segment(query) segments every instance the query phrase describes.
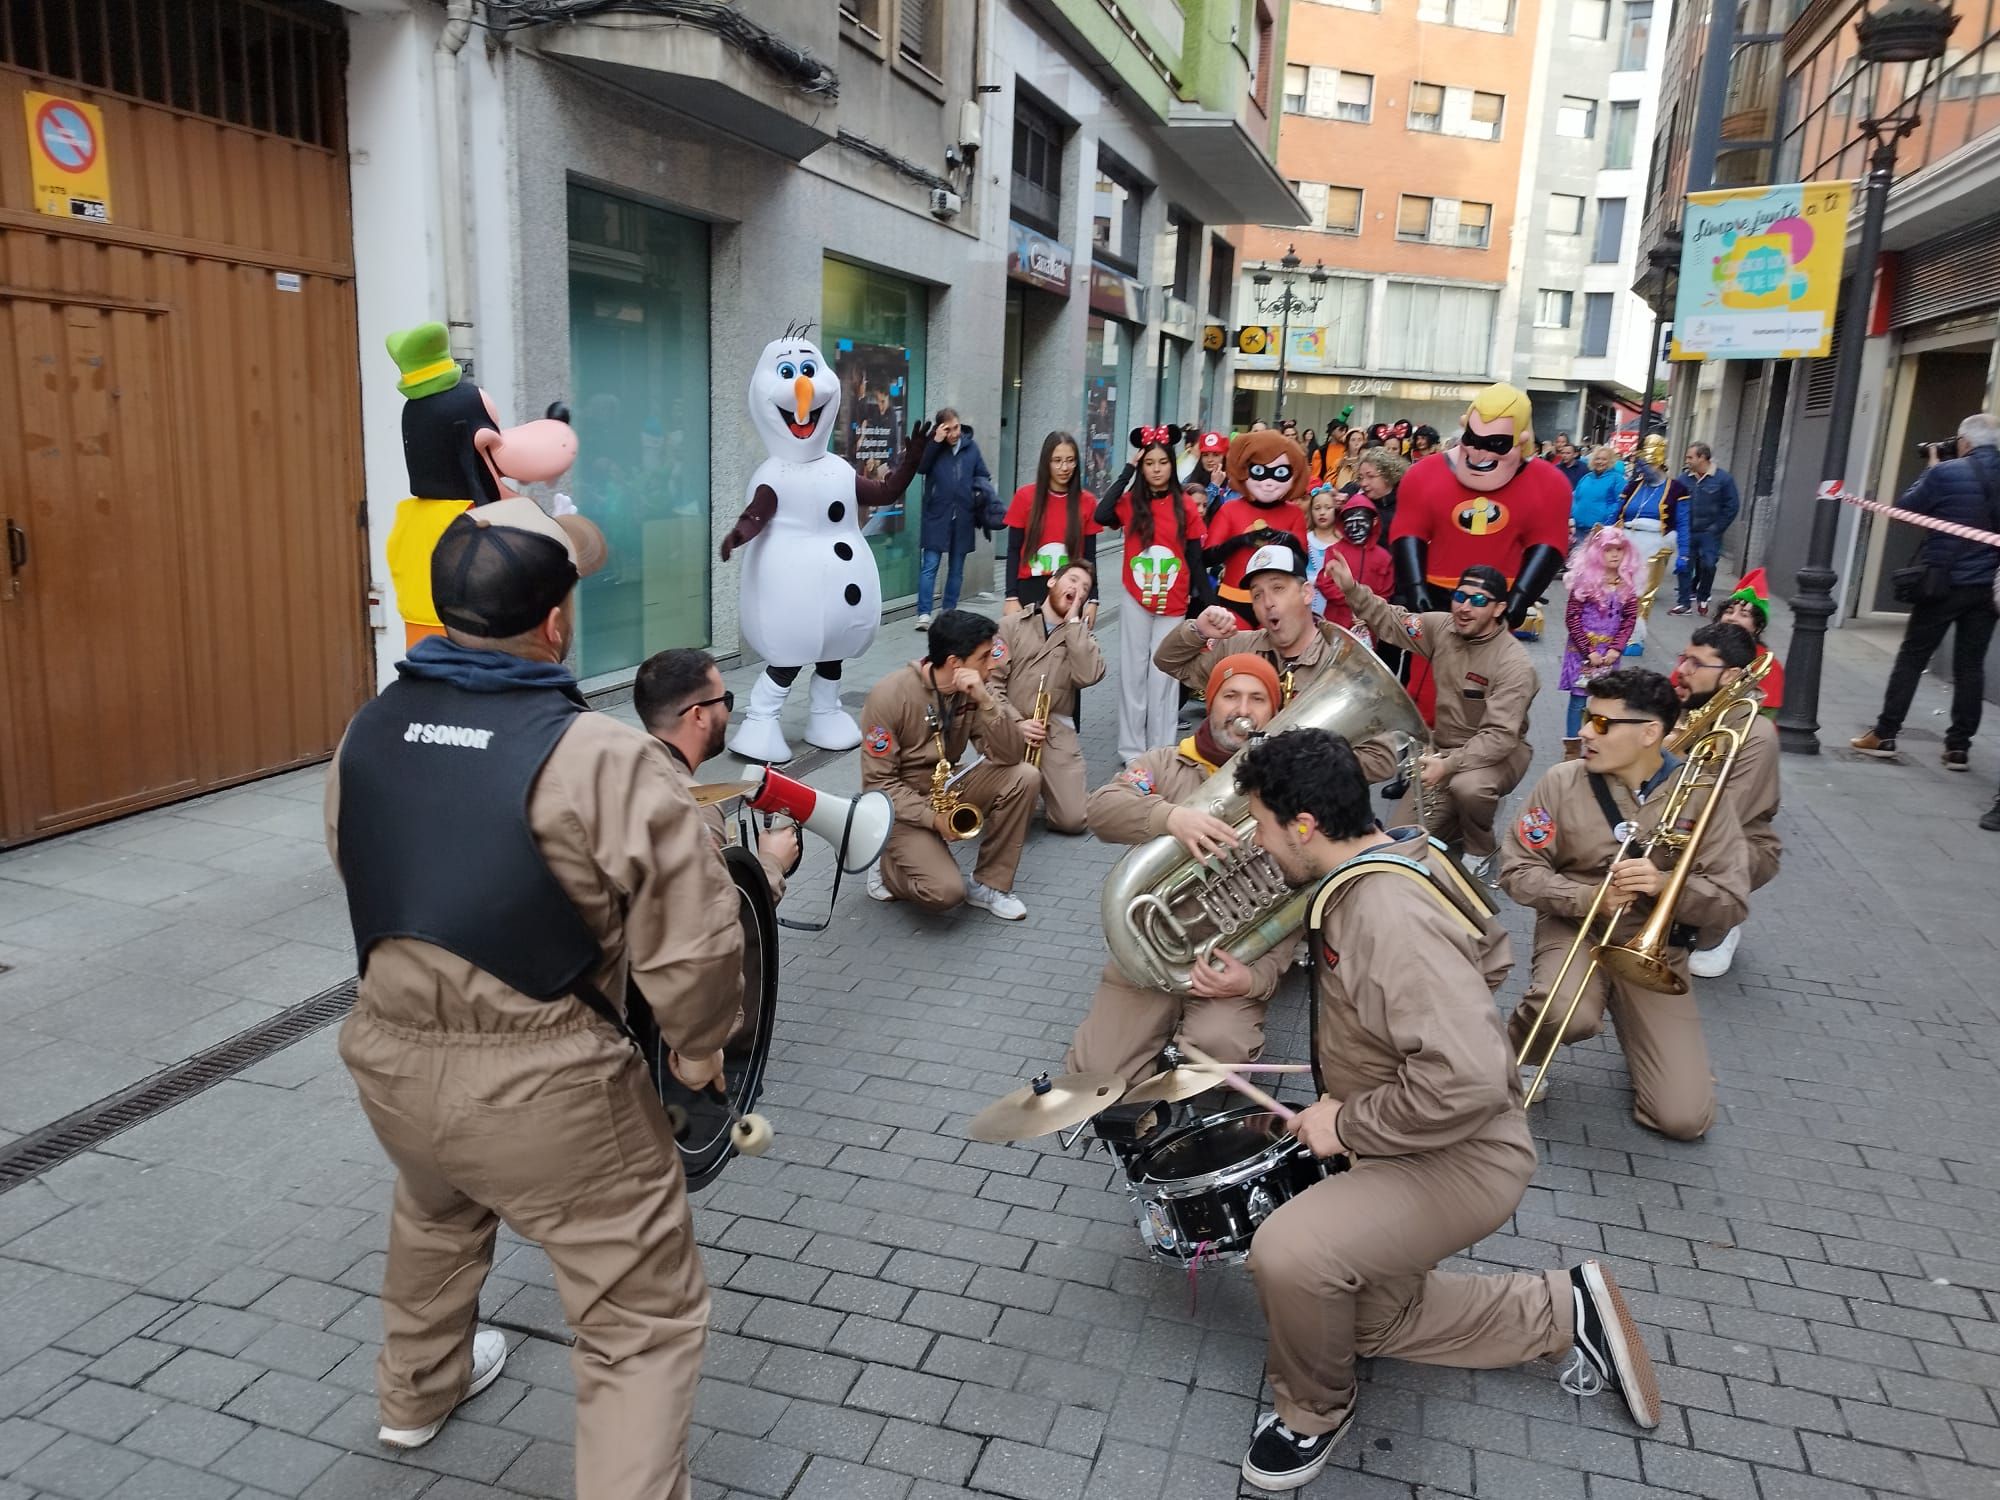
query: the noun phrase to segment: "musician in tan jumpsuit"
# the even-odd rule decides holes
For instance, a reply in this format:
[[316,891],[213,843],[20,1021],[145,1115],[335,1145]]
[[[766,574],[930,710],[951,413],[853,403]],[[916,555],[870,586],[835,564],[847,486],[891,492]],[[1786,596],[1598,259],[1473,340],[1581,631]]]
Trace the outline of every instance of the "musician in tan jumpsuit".
[[[733,706],[733,694],[727,690],[712,655],[698,648],[674,648],[657,653],[641,664],[633,683],[633,707],[646,731],[667,748],[684,785],[694,788],[699,767],[723,751]],[[774,902],[782,900],[786,885],[786,872],[796,862],[801,844],[797,828],[789,825],[764,829],[756,837],[756,853]],[[721,804],[701,804],[700,811],[715,838],[718,851],[733,842]]]
[[[1616,942],[1633,936],[1665,881],[1666,850],[1657,861],[1629,857],[1615,864],[1622,824],[1631,824],[1636,847],[1658,823],[1680,764],[1662,745],[1681,708],[1671,683],[1660,674],[1627,668],[1592,679],[1584,718],[1581,758],[1554,766],[1537,781],[1502,848],[1499,884],[1514,900],[1536,910],[1532,983],[1509,1019],[1509,1040],[1518,1051],[1608,870],[1613,878],[1606,906],[1632,908],[1614,930]],[[1565,1044],[1598,1036],[1607,1007],[1615,1022],[1634,1091],[1634,1116],[1640,1124],[1674,1139],[1699,1139],[1714,1122],[1714,1088],[1695,996],[1651,992],[1600,969],[1589,984],[1562,1039]],[[1665,957],[1684,978],[1691,930],[1722,931],[1740,922],[1748,909],[1749,855],[1742,828],[1735,816],[1712,818],[1675,914],[1678,925]],[[1560,1011],[1538,1033],[1530,1064],[1539,1064]],[[1706,796],[1697,792],[1679,822],[1691,829]],[[1565,982],[1564,1008],[1589,958],[1584,953]]]
[[1077,835],[1086,827],[1087,771],[1076,726],[1080,689],[1103,680],[1106,661],[1088,621],[1095,573],[1087,562],[1069,562],[1050,579],[1041,605],[1005,616],[1000,625],[989,689],[1005,697],[1024,721],[1033,719],[1037,698],[1044,687],[1051,697],[1039,767],[1042,805],[1047,826],[1054,832]]
[[[1436,684],[1433,750],[1419,759],[1431,832],[1449,842],[1461,842],[1468,857],[1484,860],[1495,851],[1494,819],[1500,800],[1520,782],[1533,757],[1527,738],[1530,707],[1539,689],[1539,678],[1525,649],[1507,628],[1505,581],[1497,570],[1481,565],[1468,569],[1453,596],[1449,611],[1415,614],[1390,603],[1357,582],[1336,549],[1328,553],[1327,567],[1357,617],[1378,639],[1406,645],[1430,660]],[[1360,752],[1366,769],[1379,780],[1381,750],[1373,745]]]
[[[1039,772],[1022,762],[1028,745],[1044,737],[1041,725],[1026,725],[1005,698],[988,687],[997,628],[992,620],[967,610],[942,612],[929,627],[928,656],[892,671],[869,692],[862,715],[861,786],[886,792],[897,816],[881,860],[869,873],[869,894],[879,900],[905,899],[939,913],[969,902],[1007,920],[1024,919],[1027,910],[1011,890],[1040,784]],[[944,820],[929,803],[941,727],[944,755],[960,773],[951,790],[985,815],[976,866],[969,881],[962,875],[948,843]],[[979,752],[968,770],[968,749]]]
[[[1219,1060],[1250,1060],[1262,1053],[1267,1005],[1298,948],[1288,941],[1247,965],[1218,950],[1219,969],[1196,965],[1191,996],[1135,985],[1115,962],[1107,962],[1087,1015],[1076,1031],[1064,1065],[1070,1071],[1117,1073],[1133,1083],[1158,1072],[1161,1049],[1171,1040],[1186,1040]],[[1209,714],[1194,734],[1176,746],[1147,750],[1088,799],[1090,831],[1106,843],[1137,845],[1165,835],[1178,838],[1194,858],[1204,858],[1236,846],[1235,829],[1210,813],[1178,805],[1198,791],[1243,742],[1230,721],[1242,717],[1260,730],[1276,714],[1277,676],[1261,657],[1235,654],[1216,661],[1205,684]]]
[[[1592,1261],[1568,1270],[1485,1275],[1439,1271],[1437,1265],[1506,1225],[1535,1170],[1536,1152],[1522,1113],[1520,1085],[1491,995],[1512,964],[1506,935],[1416,830],[1392,838],[1374,821],[1366,778],[1346,739],[1321,729],[1295,729],[1268,739],[1239,762],[1236,785],[1248,794],[1258,842],[1296,885],[1328,878],[1306,933],[1315,969],[1317,1103],[1299,1112],[1289,1127],[1317,1157],[1347,1157],[1348,1166],[1283,1204],[1257,1229],[1248,1259],[1269,1330],[1268,1373],[1277,1407],[1258,1424],[1242,1475],[1260,1488],[1290,1491],[1311,1481],[1354,1417],[1357,1356],[1387,1356],[1463,1368],[1498,1368],[1572,1353],[1562,1384],[1579,1395],[1616,1387],[1642,1426],[1659,1422],[1658,1387],[1635,1324],[1609,1271]],[[1390,853],[1418,868],[1342,865]]]
[[1345,632],[1312,613],[1313,588],[1306,576],[1306,559],[1301,549],[1275,542],[1259,548],[1251,557],[1243,579],[1261,628],[1246,631],[1233,609],[1214,605],[1165,636],[1154,654],[1154,665],[1201,694],[1217,660],[1226,655],[1253,654],[1272,665],[1283,689],[1289,678],[1289,690],[1277,706],[1281,710],[1335,661]]
[[[688,1495],[687,1438],[709,1309],[677,1148],[639,1053],[576,997],[535,1000],[449,950],[415,938],[384,936],[366,949],[357,1004],[340,1032],[340,1048],[373,1129],[398,1172],[381,1297],[385,1338],[376,1373],[385,1444],[406,1449],[430,1441],[455,1405],[496,1376],[506,1347],[498,1332],[475,1333],[479,1299],[501,1221],[547,1251],[574,1342],[578,1500],[677,1500]],[[547,600],[549,579],[529,569],[451,567],[469,527],[508,535],[518,561],[521,532],[561,539],[578,518],[557,526],[528,499],[485,505],[452,523],[433,558],[433,589],[448,635],[416,646],[401,681],[356,716],[327,776],[328,848],[345,875],[358,877],[372,810],[356,789],[343,809],[343,786],[382,785],[373,764],[352,760],[363,724],[394,716],[406,681],[455,688],[468,681],[511,681],[572,696],[577,709],[535,774],[523,814],[532,847],[601,950],[585,981],[616,1004],[630,979],[652,1011],[682,1080],[699,1087],[713,1077],[742,996],[740,899],[666,749],[638,730],[583,708],[572,677],[558,669],[575,639],[574,592],[532,621],[480,637],[455,622],[520,614],[514,590]],[[448,801],[487,743],[413,721],[407,738],[431,731],[441,775],[433,794]],[[496,872],[471,864],[453,872],[475,896]],[[573,591],[579,553],[573,546],[567,585]]]
[[[1777,875],[1783,847],[1774,823],[1780,804],[1780,744],[1774,722],[1760,712],[1750,719],[1726,792],[1728,804],[1742,826],[1748,848],[1750,889],[1753,894]],[[1672,677],[1685,717],[1705,707],[1717,692],[1737,682],[1756,658],[1757,642],[1744,627],[1717,622],[1700,626],[1677,662]],[[1728,973],[1742,930],[1741,925],[1730,928],[1712,947],[1690,953],[1689,972],[1697,977],[1716,978]],[[1742,724],[1743,710],[1731,714],[1731,723]]]

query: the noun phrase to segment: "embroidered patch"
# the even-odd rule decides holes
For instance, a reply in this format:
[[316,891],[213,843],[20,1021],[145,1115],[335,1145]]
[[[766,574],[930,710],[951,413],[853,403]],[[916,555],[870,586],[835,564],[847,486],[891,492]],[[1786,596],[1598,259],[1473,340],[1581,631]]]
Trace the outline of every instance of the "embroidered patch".
[[1478,673],[1468,672],[1465,677],[1468,684],[1483,688],[1489,686],[1489,678]]
[[1340,952],[1322,938],[1321,956],[1326,968],[1330,971],[1337,969],[1340,961]]
[[1406,617],[1403,628],[1406,635],[1413,641],[1420,641],[1423,637],[1423,628],[1417,615],[1411,614]]
[[1004,640],[996,635],[993,639],[992,645],[991,660],[993,664],[998,665],[1006,659],[1008,654],[1008,649]]
[[886,726],[873,724],[868,730],[863,742],[865,750],[872,755],[880,757],[889,755],[894,748],[894,738]]
[[1155,789],[1155,784],[1150,771],[1142,767],[1134,767],[1122,773],[1119,779],[1131,786],[1142,795],[1151,795]]
[[1558,826],[1547,808],[1540,806],[1533,806],[1526,810],[1519,819],[1517,826],[1518,837],[1525,848],[1541,851],[1554,841]]

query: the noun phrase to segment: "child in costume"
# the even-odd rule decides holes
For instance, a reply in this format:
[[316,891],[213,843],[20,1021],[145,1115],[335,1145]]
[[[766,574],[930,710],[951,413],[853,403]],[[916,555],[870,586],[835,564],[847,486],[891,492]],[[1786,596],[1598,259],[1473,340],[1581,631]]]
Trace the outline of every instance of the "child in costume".
[[1771,656],[1771,664],[1760,685],[1761,712],[1773,717],[1782,705],[1784,677],[1782,664],[1764,643],[1764,635],[1769,622],[1768,591],[1765,570],[1760,567],[1743,576],[1718,617],[1720,623],[1736,624],[1749,631],[1757,643],[1757,661]]
[[1049,581],[1071,561],[1088,561],[1093,569],[1085,621],[1094,625],[1098,599],[1096,535],[1104,529],[1095,518],[1099,497],[1079,484],[1080,447],[1072,433],[1056,431],[1045,437],[1037,464],[1035,481],[1015,491],[1004,519],[1008,537],[1005,595],[1005,614],[1038,608],[1046,597]]
[[[1328,551],[1341,537],[1338,521],[1339,497],[1328,483],[1315,483],[1309,493],[1306,504],[1308,527],[1307,538],[1307,579],[1318,579]],[[1312,603],[1314,615],[1324,618],[1328,599],[1316,590]]]
[[1310,485],[1304,452],[1294,440],[1273,429],[1241,434],[1231,441],[1227,470],[1231,484],[1239,494],[1218,509],[1204,536],[1204,556],[1212,570],[1220,570],[1213,590],[1218,600],[1236,613],[1248,629],[1259,625],[1243,580],[1249,557],[1277,531],[1289,533],[1302,553],[1307,549],[1307,522],[1301,506]]
[[1314,580],[1316,598],[1325,604],[1324,619],[1348,629],[1365,643],[1374,644],[1373,632],[1355,618],[1351,607],[1326,565],[1332,554],[1341,557],[1354,578],[1370,590],[1384,597],[1393,589],[1393,561],[1380,542],[1380,513],[1375,501],[1362,492],[1340,498],[1336,521],[1341,536],[1309,576]]
[[1179,430],[1169,426],[1134,429],[1130,437],[1139,454],[1099,503],[1095,517],[1101,526],[1122,528],[1124,539],[1123,577],[1129,611],[1120,628],[1121,668],[1118,749],[1125,762],[1178,738],[1179,683],[1153,665],[1153,656],[1163,638],[1186,618],[1191,606],[1206,602],[1203,574],[1204,527],[1197,486],[1182,489],[1176,475],[1174,445]]
[[1188,483],[1200,484],[1204,491],[1203,515],[1206,522],[1232,494],[1227,474],[1228,438],[1222,432],[1210,431],[1201,434],[1195,445],[1196,462],[1186,479]]
[[1600,527],[1579,543],[1564,578],[1568,596],[1565,611],[1567,643],[1558,684],[1559,690],[1570,695],[1565,732],[1566,758],[1574,758],[1590,679],[1616,668],[1637,622],[1640,566],[1636,549],[1624,532],[1614,527]]

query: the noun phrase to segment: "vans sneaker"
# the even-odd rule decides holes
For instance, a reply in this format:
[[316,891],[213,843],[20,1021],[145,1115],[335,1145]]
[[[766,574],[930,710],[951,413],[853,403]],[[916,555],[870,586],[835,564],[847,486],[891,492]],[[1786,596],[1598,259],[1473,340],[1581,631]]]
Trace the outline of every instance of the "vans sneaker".
[[1655,1429],[1661,1420],[1661,1403],[1654,1369],[1635,1321],[1609,1269],[1592,1259],[1571,1269],[1575,1340],[1570,1362],[1558,1377],[1562,1388],[1576,1396],[1593,1396],[1609,1387],[1619,1392],[1639,1427]]
[[1292,1433],[1274,1411],[1261,1417],[1240,1471],[1244,1480],[1261,1490],[1286,1493],[1310,1483],[1323,1469],[1332,1450],[1353,1422],[1352,1409],[1340,1425],[1330,1432],[1304,1437]]
[[[454,1409],[481,1393],[497,1379],[504,1366],[508,1351],[504,1333],[498,1330],[488,1329],[476,1332],[473,1344],[472,1378],[465,1392],[454,1405]],[[436,1437],[450,1415],[448,1411],[444,1416],[422,1427],[401,1429],[384,1426],[378,1430],[378,1443],[384,1446],[404,1450],[420,1448]]]
[[970,879],[967,883],[967,903],[978,907],[1003,920],[1012,921],[1023,920],[1027,914],[1027,907],[1009,891],[998,891]]

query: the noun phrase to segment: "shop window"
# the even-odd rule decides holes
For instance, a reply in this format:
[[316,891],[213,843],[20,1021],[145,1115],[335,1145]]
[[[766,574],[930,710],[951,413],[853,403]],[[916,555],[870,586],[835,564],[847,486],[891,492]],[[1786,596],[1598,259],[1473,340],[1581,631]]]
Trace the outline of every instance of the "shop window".
[[1058,117],[1021,93],[1015,100],[1011,197],[1011,216],[1030,227],[1061,238],[1061,183],[1065,130]]
[[1489,372],[1498,293],[1486,288],[1390,281],[1386,288],[1382,337],[1382,367],[1415,373],[1460,376],[1483,376]]
[[1470,89],[1437,85],[1419,81],[1411,85],[1406,124],[1411,131],[1442,134],[1471,139],[1498,140],[1504,109],[1504,96]]
[[1093,314],[1089,319],[1084,368],[1085,401],[1083,466],[1085,487],[1102,495],[1121,471],[1126,457],[1128,429],[1136,423],[1125,419],[1131,411],[1130,391],[1136,328],[1118,320]]
[[1140,245],[1140,225],[1145,190],[1134,174],[1106,152],[1100,150],[1098,170],[1093,195],[1093,255],[1130,273],[1136,272]]
[[1608,34],[1610,0],[1571,0],[1568,32],[1572,38],[1586,40],[1603,40]]
[[[879,478],[892,469],[911,425],[925,417],[928,298],[922,286],[873,268],[829,257],[823,261],[821,350],[833,359],[842,385],[842,410],[831,447],[863,473]],[[867,512],[862,528],[876,557],[885,601],[915,594],[921,489],[914,485],[901,503]]]
[[1609,111],[1605,164],[1605,170],[1627,170],[1632,167],[1635,153],[1639,107],[1637,102],[1613,102]]
[[1599,214],[1591,259],[1594,264],[1614,264],[1619,260],[1623,237],[1627,202],[1622,198],[1599,200]]
[[1551,195],[1548,222],[1548,232],[1553,235],[1576,236],[1581,234],[1586,200],[1581,196],[1556,193]]
[[1645,67],[1649,48],[1653,6],[1650,0],[1628,0],[1624,8],[1617,65],[1618,70],[1639,70]]
[[1591,139],[1595,132],[1597,101],[1579,96],[1561,96],[1558,105],[1556,119],[1556,131],[1558,135],[1578,139]]
[[607,566],[579,587],[579,675],[586,678],[632,670],[647,656],[667,647],[709,644],[712,546],[709,475],[709,234],[707,224],[574,183],[568,190],[569,267],[568,280],[573,414],[580,456],[568,485],[580,510],[600,525],[610,549]]
[[1582,357],[1603,357],[1608,356],[1614,293],[1587,292],[1584,297],[1584,318],[1579,353]]
[[1571,322],[1574,294],[1567,290],[1542,289],[1538,292],[1534,327],[1548,329],[1567,329]]

